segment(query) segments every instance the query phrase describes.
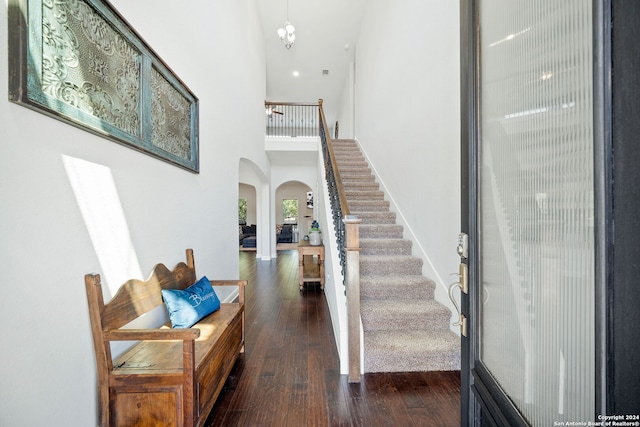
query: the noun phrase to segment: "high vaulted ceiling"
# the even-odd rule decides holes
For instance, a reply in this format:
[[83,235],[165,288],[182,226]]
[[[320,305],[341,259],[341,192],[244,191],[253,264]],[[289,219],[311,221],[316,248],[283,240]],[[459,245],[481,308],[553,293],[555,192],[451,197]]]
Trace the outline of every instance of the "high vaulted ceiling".
[[[334,122],[348,72],[349,64],[355,59],[355,45],[366,0],[325,0],[321,1],[301,0],[256,0],[266,44],[266,92],[268,101],[285,102],[316,102],[320,97],[324,101],[323,105],[329,124]],[[291,48],[287,49],[277,35],[277,29],[283,27],[287,18],[287,2],[288,4],[288,19],[296,28],[296,40]],[[293,75],[294,71],[299,73],[298,78]],[[323,70],[328,70],[328,74],[323,74]]]

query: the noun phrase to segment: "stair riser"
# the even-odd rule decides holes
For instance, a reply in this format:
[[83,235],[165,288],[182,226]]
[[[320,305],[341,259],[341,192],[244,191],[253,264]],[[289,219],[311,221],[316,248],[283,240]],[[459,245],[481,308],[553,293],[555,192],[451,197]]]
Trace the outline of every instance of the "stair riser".
[[368,213],[372,213],[370,212],[364,212],[357,216],[362,220],[362,224],[388,224],[390,225],[395,224],[395,216],[390,215],[385,217],[382,216],[373,218],[368,217],[364,216]]
[[345,160],[347,159],[343,160],[338,160],[338,167],[342,170],[346,170],[347,168],[356,169],[365,169],[370,170],[369,164],[364,161],[359,161],[356,159],[351,159]]
[[345,194],[349,202],[353,200],[384,200],[384,194],[380,191],[345,191]]
[[422,275],[422,261],[416,258],[408,257],[404,260],[390,260],[386,257],[372,256],[360,256],[360,271],[361,275]]
[[403,288],[391,286],[366,286],[361,283],[361,300],[387,300],[395,298],[395,299],[408,300],[429,300],[434,298],[434,291],[433,287],[417,286],[403,286]]
[[347,151],[334,151],[335,158],[339,166],[343,162],[353,162],[351,161],[361,162],[366,164],[366,160],[359,151],[355,151],[351,152]]
[[353,166],[364,167],[369,168],[369,166],[365,159],[361,156],[336,156],[336,160],[339,167],[349,166]]
[[360,255],[411,255],[412,249],[412,244],[410,240],[394,239],[370,239],[364,238],[361,233],[362,240],[361,238],[360,243],[361,248]]
[[381,201],[374,202],[368,201],[354,201],[349,203],[349,206],[351,213],[356,214],[359,212],[388,212],[390,206],[388,201]]
[[404,332],[396,331],[366,331],[364,336],[365,372],[394,372],[437,371],[460,370],[460,338],[450,331],[408,331]]
[[365,351],[364,371],[368,373],[385,372],[419,372],[442,371],[453,371],[460,370],[460,353],[451,352],[429,353],[423,353],[417,354],[412,357],[399,357],[393,353],[387,354],[375,354],[365,346]]
[[363,175],[358,177],[341,177],[342,183],[344,189],[350,188],[354,189],[358,188],[362,188],[375,186],[376,189],[379,189],[379,184],[375,180],[372,174],[368,176]]
[[367,168],[351,168],[347,167],[349,168],[343,168],[339,169],[340,174],[341,178],[345,177],[356,176],[361,176],[365,175],[366,176],[371,175],[371,170]]
[[384,200],[384,193],[377,188],[377,184],[373,183],[367,183],[365,186],[357,185],[345,186],[343,183],[343,187],[348,201],[351,197],[354,201],[359,199],[351,196],[375,196],[377,200]]
[[370,183],[375,182],[375,177],[371,174],[351,175],[345,174],[344,177],[341,172],[341,179],[344,185],[354,184],[367,183],[372,184]]
[[360,176],[351,176],[341,177],[343,187],[345,191],[354,192],[381,192],[379,184],[373,179],[364,179],[364,177],[374,176],[370,175],[362,175]]
[[402,239],[403,235],[403,231],[401,226],[391,225],[360,225],[360,237],[367,239]]
[[414,313],[401,316],[397,314],[394,316],[385,316],[378,313],[362,314],[362,322],[363,330],[368,331],[380,331],[393,330],[397,331],[404,330],[422,330],[427,328],[430,330],[438,330],[445,331],[449,330],[450,313],[422,313],[418,314]]
[[362,212],[357,216],[362,220],[362,224],[395,224],[396,218],[395,213],[389,212]]

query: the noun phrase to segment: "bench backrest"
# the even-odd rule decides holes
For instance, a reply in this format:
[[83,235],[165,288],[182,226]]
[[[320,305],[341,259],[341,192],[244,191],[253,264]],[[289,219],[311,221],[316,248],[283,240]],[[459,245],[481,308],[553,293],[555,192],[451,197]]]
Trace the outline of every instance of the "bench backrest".
[[161,289],[184,289],[196,282],[195,265],[192,249],[186,249],[187,263],[181,262],[171,271],[162,264],[157,264],[153,269],[148,279],[144,281],[133,279],[123,284],[112,299],[105,305],[99,274],[86,274],[85,281],[95,349],[99,359],[104,358],[107,365],[111,368],[111,354],[108,341],[103,338],[103,331],[118,329],[163,303],[161,293]]
[[[157,264],[146,281],[132,279],[123,284],[114,296],[111,301],[104,305],[101,324],[103,330],[117,329],[148,312],[159,305],[163,304],[161,293],[161,289],[184,289],[196,282],[195,267],[193,260],[193,250],[187,249],[187,263],[181,262],[175,266],[172,272],[164,264]],[[101,286],[96,286],[95,291],[99,291],[102,298]]]

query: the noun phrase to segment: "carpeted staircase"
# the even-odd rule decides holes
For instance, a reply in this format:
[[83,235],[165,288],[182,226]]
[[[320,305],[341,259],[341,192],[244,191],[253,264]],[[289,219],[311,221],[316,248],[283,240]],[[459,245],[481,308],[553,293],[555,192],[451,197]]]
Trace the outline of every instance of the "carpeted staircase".
[[395,213],[390,212],[389,206],[355,140],[334,140],[333,145],[339,170],[351,213],[363,220],[360,229],[361,316],[364,330],[364,372],[440,371],[460,369],[460,338],[450,331],[451,314],[448,309],[434,300],[435,283],[422,275],[422,260],[411,255],[412,242],[403,238],[403,227],[396,224]]

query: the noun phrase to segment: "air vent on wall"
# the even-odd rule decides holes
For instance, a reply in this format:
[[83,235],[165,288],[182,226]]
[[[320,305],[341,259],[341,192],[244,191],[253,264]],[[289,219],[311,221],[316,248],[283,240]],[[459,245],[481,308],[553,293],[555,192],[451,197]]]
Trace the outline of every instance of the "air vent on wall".
[[327,75],[329,74],[329,70],[328,69],[324,69],[323,71],[322,69],[322,75]]

